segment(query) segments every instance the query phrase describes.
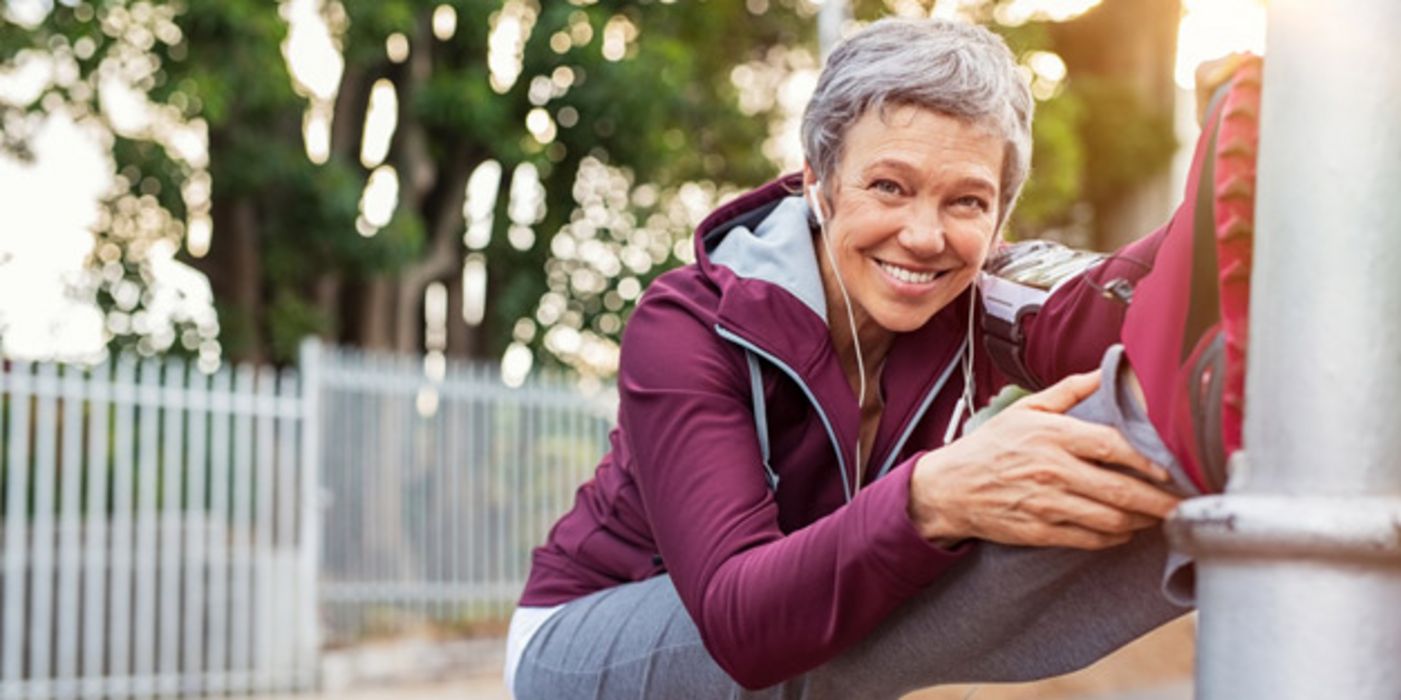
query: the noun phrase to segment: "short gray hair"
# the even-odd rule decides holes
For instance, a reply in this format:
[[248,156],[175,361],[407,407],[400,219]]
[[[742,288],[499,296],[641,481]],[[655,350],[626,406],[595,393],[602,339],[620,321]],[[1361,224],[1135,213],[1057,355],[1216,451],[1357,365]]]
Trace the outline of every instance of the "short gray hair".
[[1006,142],[1000,187],[999,226],[1010,212],[1029,171],[1031,152],[1031,123],[1033,103],[1029,87],[1007,45],[999,36],[977,25],[943,20],[888,18],[876,22],[841,43],[830,56],[803,115],[801,134],[805,158],[819,179],[827,180],[842,156],[846,134],[852,124],[873,108],[909,105],[988,126]]

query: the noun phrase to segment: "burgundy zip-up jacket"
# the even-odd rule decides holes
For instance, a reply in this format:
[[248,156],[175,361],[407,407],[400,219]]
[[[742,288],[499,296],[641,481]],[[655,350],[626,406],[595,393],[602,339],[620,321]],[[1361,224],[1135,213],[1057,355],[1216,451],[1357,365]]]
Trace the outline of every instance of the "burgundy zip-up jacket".
[[[602,589],[668,572],[709,653],[739,684],[752,689],[773,685],[821,665],[867,635],[896,607],[956,564],[964,551],[941,549],[920,538],[907,515],[910,476],[917,456],[940,446],[964,384],[957,364],[967,337],[968,298],[960,296],[919,329],[896,338],[885,362],[879,388],[884,408],[863,483],[848,502],[859,423],[858,405],[831,340],[807,215],[793,174],[740,197],[709,216],[696,232],[696,263],[667,272],[652,282],[628,322],[621,346],[619,421],[593,479],[578,488],[574,508],[557,522],[544,545],[536,549],[521,606],[558,605]],[[1153,257],[1161,235],[1156,233],[1055,291],[1039,313],[1024,319],[1026,382],[1044,384],[1097,367],[1105,348],[1117,341],[1125,307],[1102,296],[1102,283],[1119,276],[1134,281],[1146,268],[1122,260]],[[771,466],[779,483],[771,489],[763,463],[750,374],[750,356],[758,361]],[[989,360],[980,338],[975,345],[975,384],[980,404],[1009,380]]]

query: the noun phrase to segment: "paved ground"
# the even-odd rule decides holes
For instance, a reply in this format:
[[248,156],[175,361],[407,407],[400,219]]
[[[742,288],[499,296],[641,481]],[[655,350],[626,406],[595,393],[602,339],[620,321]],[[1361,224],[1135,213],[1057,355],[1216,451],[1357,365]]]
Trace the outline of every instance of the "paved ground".
[[[1083,671],[1036,683],[1006,685],[948,686],[911,693],[903,700],[1189,700],[1193,697],[1191,681],[1195,616],[1172,622]],[[499,656],[495,656],[496,641],[477,640],[445,653],[435,649],[455,670],[445,669],[442,663],[432,664],[425,677],[439,680],[407,680],[399,673],[400,680],[346,676],[397,656],[423,659],[424,647],[417,642],[400,642],[356,651],[340,658],[344,668],[337,689],[316,695],[269,697],[260,700],[305,700],[325,698],[343,700],[509,700],[499,676]],[[472,655],[473,661],[465,664],[460,662],[462,654]]]
[[311,695],[269,696],[257,700],[318,700],[322,699],[349,700],[509,700],[501,680],[494,676],[457,679],[430,683],[400,684],[359,689],[350,689]]

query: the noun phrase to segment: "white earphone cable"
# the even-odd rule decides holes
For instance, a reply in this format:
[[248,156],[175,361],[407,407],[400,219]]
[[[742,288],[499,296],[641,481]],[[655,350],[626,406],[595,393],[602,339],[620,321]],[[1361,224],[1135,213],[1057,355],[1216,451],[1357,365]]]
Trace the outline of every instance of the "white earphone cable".
[[[832,266],[843,299],[851,333],[858,367],[858,415],[863,414],[867,387],[867,382],[863,355],[852,304],[840,270],[835,259],[825,225],[825,218],[822,213],[818,191],[818,183],[813,183],[808,189],[810,201],[829,262]],[[855,476],[853,494],[860,489],[863,472],[861,461],[860,429],[858,426],[858,437],[856,441],[854,471]]]
[[963,388],[959,399],[944,435],[944,444],[950,443],[959,432],[962,425],[962,419],[965,413],[972,414],[975,398],[974,377],[973,373],[974,367],[975,315],[976,305],[977,287],[976,280],[969,290],[970,300],[969,304],[967,332],[962,359]]
[[[850,297],[835,259],[825,225],[825,219],[820,206],[818,182],[808,187],[809,202],[820,233],[829,262],[832,266],[845,306],[858,368],[858,405],[859,413],[863,412],[867,388],[866,374],[860,340]],[[974,363],[977,286],[976,278],[970,288],[966,339],[961,360],[963,379],[962,391],[944,436],[944,443],[948,444],[960,430],[964,413],[972,413],[975,399]],[[860,435],[858,430],[854,469],[856,478],[854,492],[860,489],[862,476]]]
[[973,411],[975,398],[974,367],[974,356],[976,301],[978,289],[976,279],[969,289],[970,301],[969,300],[967,335],[964,358],[964,389],[962,398],[969,413]]

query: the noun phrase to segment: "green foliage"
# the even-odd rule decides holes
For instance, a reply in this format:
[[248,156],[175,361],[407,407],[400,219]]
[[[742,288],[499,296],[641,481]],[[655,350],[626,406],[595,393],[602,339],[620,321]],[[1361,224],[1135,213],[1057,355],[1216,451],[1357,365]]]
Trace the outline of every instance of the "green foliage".
[[1036,238],[1050,230],[1070,223],[1071,207],[1081,197],[1086,175],[1086,150],[1080,136],[1085,110],[1083,101],[1073,91],[1066,91],[1051,99],[1040,103],[1033,126],[1034,143],[1031,173],[1009,224],[1009,239]]
[[[1087,180],[1085,144],[1079,136],[1087,108],[1081,95],[1062,86],[1049,99],[1037,100],[1032,128],[1033,134],[1032,170],[1008,225],[1007,236],[1011,240],[1041,237],[1071,223],[1074,205],[1082,198],[1084,185]],[[1017,56],[1024,58],[1032,52],[1049,50],[1051,42],[1045,23],[1032,22],[1013,27],[991,25],[1007,42]]]
[[[430,16],[440,3],[426,0],[339,0],[322,10],[344,57],[329,158],[319,165],[308,161],[301,127],[309,100],[297,92],[281,51],[289,31],[275,1],[186,2],[172,18],[179,35],[155,41],[145,50],[158,65],[138,86],[154,103],[207,126],[215,235],[209,258],[189,261],[208,273],[216,289],[221,343],[229,355],[291,360],[301,333],[322,333],[343,344],[394,335],[366,327],[386,319],[361,307],[375,289],[406,295],[413,322],[420,322],[422,289],[398,285],[432,268],[428,281],[452,281],[462,270],[461,194],[466,173],[492,158],[504,172],[486,257],[490,287],[483,341],[475,351],[499,357],[521,318],[536,318],[551,293],[565,297],[556,322],[605,340],[615,340],[635,298],[621,287],[646,283],[679,261],[673,243],[689,238],[691,219],[678,203],[683,186],[712,199],[755,185],[779,174],[761,148],[779,114],[775,105],[750,114],[741,109],[732,71],[740,63],[772,62],[789,50],[816,52],[815,17],[807,0],[770,0],[757,16],[738,0],[452,1],[458,30],[446,41],[433,37]],[[1072,77],[1054,97],[1038,104],[1033,172],[1010,226],[1017,235],[1037,235],[1069,224],[1075,203],[1115,196],[1168,157],[1173,143],[1121,87]],[[119,179],[108,224],[118,220],[121,207],[155,206],[165,213],[158,230],[120,231],[112,225],[95,233],[120,252],[115,262],[93,260],[112,274],[96,293],[105,310],[136,314],[112,293],[121,282],[150,283],[141,258],[153,238],[179,239],[188,208],[181,189],[202,173],[150,136],[122,135],[113,144]],[[94,87],[100,68],[130,46],[130,37],[103,29],[112,14],[177,7],[169,3],[107,0],[56,5],[40,25],[28,30],[0,23],[0,59],[10,63],[21,49],[68,52],[83,42],[76,83],[51,88],[61,102],[101,115]],[[358,158],[369,87],[381,78],[394,82],[399,98],[398,126],[387,161],[399,172],[399,205],[389,223],[367,238],[356,233],[360,201],[369,170]],[[591,205],[599,219],[576,241],[597,240],[614,252],[645,248],[645,264],[625,264],[591,287],[577,282],[595,269],[556,254],[553,244]],[[522,50],[519,75],[503,93],[492,87],[488,33],[508,4],[521,6],[535,19]],[[535,243],[522,251],[509,242],[507,197],[513,172],[525,162],[537,167],[545,196],[544,219],[531,224]],[[621,193],[606,206],[581,200],[579,173],[589,167],[607,170]],[[997,27],[1019,55],[1050,45],[1044,24]],[[541,143],[526,130],[526,117],[539,108],[551,118],[555,134]],[[546,365],[555,361],[543,326],[513,339],[530,344]],[[402,33],[412,52],[407,63],[394,63],[386,56],[386,38]],[[872,19],[891,10],[887,1],[855,1],[857,18]],[[622,55],[604,55],[604,36],[630,26]],[[434,267],[438,239],[450,235],[454,258],[446,268]],[[3,143],[18,149],[17,127],[6,119]],[[139,344],[136,332],[116,335],[114,346]]]
[[269,342],[273,361],[279,364],[290,364],[296,361],[301,341],[308,336],[333,333],[335,329],[334,319],[329,318],[319,309],[293,290],[285,289],[278,292],[269,308],[268,326],[270,330]]
[[1087,194],[1092,201],[1102,202],[1115,198],[1157,173],[1170,160],[1177,145],[1169,115],[1155,115],[1145,108],[1133,87],[1121,81],[1085,77],[1074,81],[1070,88],[1088,107],[1079,132],[1086,154],[1086,168],[1096,176],[1087,181]]

